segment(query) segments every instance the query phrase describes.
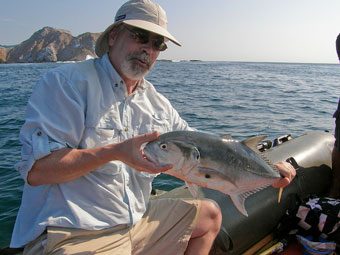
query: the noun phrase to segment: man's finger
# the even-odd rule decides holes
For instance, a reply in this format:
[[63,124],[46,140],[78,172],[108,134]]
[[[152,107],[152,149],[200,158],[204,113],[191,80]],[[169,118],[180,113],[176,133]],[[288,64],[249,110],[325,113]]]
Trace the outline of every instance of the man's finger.
[[155,131],[154,132],[148,133],[143,134],[135,137],[138,141],[138,142],[142,144],[148,142],[150,142],[156,140],[159,136],[160,135],[159,132]]
[[287,177],[283,178],[282,178],[276,182],[272,185],[275,188],[283,188],[287,186],[290,182],[290,179]]
[[294,178],[296,174],[296,170],[295,169],[290,163],[282,161],[275,164],[279,171],[282,176],[288,178],[289,182],[290,181]]

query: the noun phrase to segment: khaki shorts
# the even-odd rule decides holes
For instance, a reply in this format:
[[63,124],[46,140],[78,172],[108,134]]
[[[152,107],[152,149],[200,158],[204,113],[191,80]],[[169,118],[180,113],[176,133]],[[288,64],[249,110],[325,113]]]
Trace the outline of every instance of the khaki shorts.
[[93,254],[128,255],[132,254],[159,255],[175,255],[184,254],[197,220],[201,205],[200,200],[160,199],[150,200],[148,209],[143,217],[137,224],[132,227],[122,226],[101,230],[86,230],[52,227],[48,227],[46,232],[25,247],[23,255],[54,254]]

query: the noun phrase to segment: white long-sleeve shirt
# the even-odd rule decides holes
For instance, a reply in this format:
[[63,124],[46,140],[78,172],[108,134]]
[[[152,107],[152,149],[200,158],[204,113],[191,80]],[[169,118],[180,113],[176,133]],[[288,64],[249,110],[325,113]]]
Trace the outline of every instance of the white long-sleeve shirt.
[[156,91],[152,84],[145,80],[141,80],[134,94],[128,95],[124,83],[109,61],[108,55],[104,55],[102,58],[75,64],[64,65],[48,72],[37,84],[28,103],[25,123],[20,131],[20,140],[22,144],[22,160],[15,166],[25,181],[21,205],[17,216],[10,247],[20,247],[35,239],[49,226],[67,227],[94,230],[111,227],[121,224],[133,225],[141,218],[146,209],[151,190],[151,185],[154,175],[136,171],[119,161],[112,161],[89,173],[73,181],[54,185],[30,186],[27,182],[27,176],[34,162],[56,150],[63,148],[91,148],[111,143],[119,142],[137,135],[156,130],[162,133],[168,131],[189,129],[187,123],[181,119],[177,112],[171,105],[167,99]]

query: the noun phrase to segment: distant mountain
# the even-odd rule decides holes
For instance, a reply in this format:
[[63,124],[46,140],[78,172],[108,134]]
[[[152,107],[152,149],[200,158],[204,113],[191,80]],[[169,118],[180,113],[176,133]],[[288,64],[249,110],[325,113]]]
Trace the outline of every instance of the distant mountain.
[[18,63],[41,62],[72,61],[80,61],[84,60],[89,56],[95,57],[96,55],[94,51],[96,41],[100,34],[101,33],[90,33],[88,32],[75,37],[67,30],[51,28],[52,27],[44,27],[36,32],[27,40],[17,45],[11,47],[7,46],[0,46],[0,63]]
[[0,63],[5,63],[7,58],[8,51],[11,49],[9,48],[0,46]]

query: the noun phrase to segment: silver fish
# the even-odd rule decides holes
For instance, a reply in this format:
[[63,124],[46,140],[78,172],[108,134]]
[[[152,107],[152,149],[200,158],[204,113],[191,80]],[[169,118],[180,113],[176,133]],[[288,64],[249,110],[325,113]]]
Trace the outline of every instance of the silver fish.
[[160,165],[172,164],[174,167],[164,173],[177,177],[190,184],[194,184],[199,186],[217,190],[230,196],[234,204],[239,211],[246,216],[248,216],[244,203],[246,198],[252,194],[272,184],[280,178],[278,170],[259,154],[255,152],[257,143],[265,137],[251,138],[241,142],[234,140],[231,136],[222,137],[208,133],[192,131],[174,131],[160,135],[159,139],[149,143],[143,148],[146,158],[150,161]]

